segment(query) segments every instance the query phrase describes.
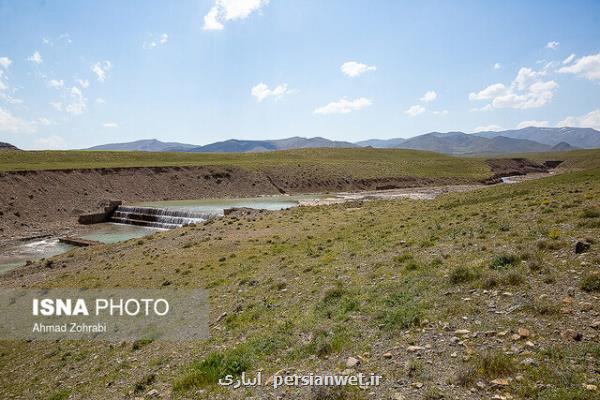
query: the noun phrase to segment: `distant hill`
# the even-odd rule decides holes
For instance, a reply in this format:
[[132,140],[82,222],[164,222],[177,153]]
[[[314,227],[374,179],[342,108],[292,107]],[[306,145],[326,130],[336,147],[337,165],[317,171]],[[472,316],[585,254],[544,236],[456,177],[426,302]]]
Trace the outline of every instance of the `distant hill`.
[[11,150],[20,150],[15,146],[9,143],[4,142],[0,142],[0,151]]
[[433,132],[408,139],[399,146],[399,148],[432,151],[450,154],[474,154],[497,153],[534,152],[551,151],[551,146],[528,140],[514,139],[500,136],[491,138],[482,137],[472,134],[468,134],[461,132],[451,132],[445,133]]
[[573,146],[565,142],[561,142],[552,147],[552,151],[570,151],[580,149],[580,148]]
[[600,148],[600,131],[590,128],[579,128],[567,127],[555,128],[533,127],[528,127],[523,129],[492,132],[479,132],[475,135],[488,138],[500,136],[517,139],[523,139],[530,140],[544,144],[554,146],[562,142],[566,143],[572,146],[580,148]]
[[294,149],[305,148],[335,148],[358,147],[360,146],[349,142],[335,141],[319,137],[310,138],[292,137],[292,138],[273,140],[237,140],[233,139],[221,142],[219,142],[180,151],[197,152],[251,152]]
[[144,151],[155,152],[170,151],[175,148],[181,151],[186,151],[182,149],[186,149],[197,147],[193,145],[174,142],[164,142],[154,139],[148,139],[144,140],[140,140],[131,142],[105,144],[91,147],[84,150],[95,150],[118,151]]
[[402,138],[396,138],[392,139],[387,139],[383,140],[379,139],[373,139],[356,142],[357,145],[364,147],[370,146],[376,148],[391,148],[398,147],[408,139]]

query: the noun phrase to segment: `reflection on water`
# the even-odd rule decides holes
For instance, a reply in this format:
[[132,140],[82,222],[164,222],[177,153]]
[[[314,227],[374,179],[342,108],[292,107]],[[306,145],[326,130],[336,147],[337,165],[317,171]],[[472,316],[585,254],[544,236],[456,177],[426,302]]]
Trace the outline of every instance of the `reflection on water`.
[[214,199],[181,200],[169,201],[145,202],[137,205],[143,206],[158,207],[192,211],[209,213],[217,215],[223,215],[223,210],[228,208],[241,207],[269,210],[279,210],[298,206],[301,201],[320,199],[325,196],[317,195],[300,195],[296,196],[270,196],[250,198]]

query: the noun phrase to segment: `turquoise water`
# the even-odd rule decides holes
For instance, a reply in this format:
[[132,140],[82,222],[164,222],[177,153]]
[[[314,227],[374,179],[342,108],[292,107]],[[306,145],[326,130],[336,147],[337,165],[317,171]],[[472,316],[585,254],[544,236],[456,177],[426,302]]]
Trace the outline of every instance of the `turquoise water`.
[[73,246],[59,242],[57,238],[48,238],[46,239],[38,239],[30,241],[14,243],[0,250],[0,273],[10,270],[23,265],[28,261],[33,261],[57,255],[71,250]]
[[146,236],[158,232],[162,231],[161,229],[144,227],[140,226],[110,223],[104,223],[100,224],[90,225],[86,227],[88,232],[78,235],[80,238],[107,243],[116,243],[132,239]]
[[223,215],[223,210],[227,208],[238,207],[244,207],[256,209],[273,210],[279,210],[298,206],[300,200],[309,200],[318,199],[324,197],[320,195],[311,195],[285,196],[269,196],[249,198],[215,199],[179,200],[171,201],[161,201],[140,203],[135,205],[143,206],[158,207],[200,212],[211,213],[218,215]]

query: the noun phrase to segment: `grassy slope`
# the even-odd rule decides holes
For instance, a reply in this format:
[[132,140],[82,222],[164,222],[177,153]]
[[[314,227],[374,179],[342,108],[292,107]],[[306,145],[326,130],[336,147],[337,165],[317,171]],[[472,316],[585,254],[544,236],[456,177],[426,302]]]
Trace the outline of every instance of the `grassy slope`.
[[489,169],[482,160],[470,158],[459,158],[428,152],[405,150],[357,149],[304,149],[298,150],[257,153],[218,153],[206,154],[184,153],[114,152],[65,151],[0,152],[0,171],[61,169],[159,166],[181,166],[226,165],[238,166],[251,169],[270,168],[279,168],[314,167],[335,175],[351,175],[357,178],[366,178],[392,176],[449,177],[483,178],[489,176]]
[[[0,388],[6,393],[28,397],[71,394],[78,398],[99,398],[142,395],[152,388],[182,398],[241,398],[261,392],[225,391],[209,383],[216,366],[236,371],[264,369],[266,375],[285,367],[307,372],[343,370],[346,357],[363,355],[362,371],[383,373],[384,385],[375,391],[379,399],[400,391],[408,398],[437,398],[441,394],[463,398],[490,398],[496,393],[509,393],[518,398],[561,399],[599,399],[600,393],[585,390],[581,384],[599,384],[600,350],[597,331],[589,326],[599,311],[598,292],[582,291],[582,282],[597,270],[600,229],[600,170],[569,173],[541,180],[446,195],[432,201],[396,201],[295,209],[249,218],[229,218],[210,224],[180,229],[115,245],[76,250],[55,259],[54,266],[66,265],[49,275],[46,268],[27,285],[77,287],[160,287],[167,280],[174,286],[210,288],[212,322],[225,311],[228,315],[211,328],[212,339],[202,342],[171,344],[160,342],[111,346],[98,343],[0,343]],[[590,252],[575,256],[573,242],[584,238],[596,240]],[[566,340],[558,334],[568,328],[583,332],[583,341]],[[511,338],[520,326],[531,330],[530,338],[515,340]],[[366,392],[347,391],[342,398],[368,398]],[[456,329],[467,329],[472,333],[454,342]],[[489,383],[496,378],[510,378],[506,388]],[[405,351],[409,345],[432,346],[415,353]],[[532,365],[520,364],[530,358]]]

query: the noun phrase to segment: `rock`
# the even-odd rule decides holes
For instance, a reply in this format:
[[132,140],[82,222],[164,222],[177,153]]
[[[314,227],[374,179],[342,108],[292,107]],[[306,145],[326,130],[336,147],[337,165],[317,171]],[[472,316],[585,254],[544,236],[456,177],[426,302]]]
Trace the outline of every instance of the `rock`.
[[590,243],[581,241],[577,241],[575,247],[575,254],[581,254],[586,252],[590,249],[591,245]]
[[151,397],[157,397],[159,395],[159,391],[156,389],[152,389],[146,393],[146,396]]
[[576,341],[581,341],[583,337],[583,334],[572,329],[567,329],[563,331],[562,331],[560,335],[565,339],[570,339]]
[[392,354],[389,352],[387,352],[383,354],[383,358],[387,359],[391,359],[392,358]]
[[581,310],[585,312],[593,310],[594,307],[592,303],[588,302],[581,302],[580,304]]
[[425,385],[424,384],[420,382],[415,382],[411,384],[413,385],[411,386],[413,386],[420,389],[421,388]]
[[415,352],[420,351],[425,349],[424,347],[420,346],[408,346],[407,349],[408,352]]
[[600,329],[600,320],[596,320],[594,321],[590,324],[590,328],[591,327],[595,329]]
[[512,336],[511,334],[511,339],[515,341],[520,339],[522,337],[518,334],[513,334]]
[[227,312],[223,312],[217,319],[216,321],[217,323],[224,319],[228,315]]
[[536,365],[536,363],[534,359],[532,358],[525,358],[525,359],[521,361],[521,364],[525,366]]
[[346,361],[346,367],[349,368],[355,368],[360,364],[360,360],[356,358],[353,357],[349,357]]
[[510,384],[509,380],[507,379],[502,378],[498,378],[493,380],[489,383],[496,385],[502,386],[506,386]]
[[521,339],[522,338],[528,338],[530,335],[530,331],[528,329],[524,328],[520,328],[518,329],[518,333]]
[[533,348],[535,347],[535,344],[531,341],[526,341],[525,344],[526,347]]
[[397,393],[393,393],[391,397],[391,400],[405,400],[405,398],[401,393],[395,392]]
[[466,335],[470,333],[470,331],[466,329],[460,329],[455,331],[455,335],[460,336]]
[[452,354],[450,355],[452,358],[456,358],[458,355],[458,353],[456,352],[452,352],[454,353],[450,353]]
[[583,386],[586,390],[593,391],[597,391],[597,386],[593,384],[583,384]]

